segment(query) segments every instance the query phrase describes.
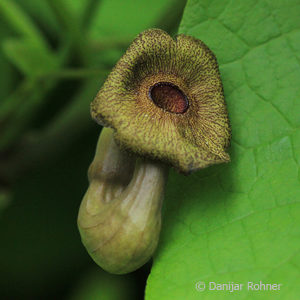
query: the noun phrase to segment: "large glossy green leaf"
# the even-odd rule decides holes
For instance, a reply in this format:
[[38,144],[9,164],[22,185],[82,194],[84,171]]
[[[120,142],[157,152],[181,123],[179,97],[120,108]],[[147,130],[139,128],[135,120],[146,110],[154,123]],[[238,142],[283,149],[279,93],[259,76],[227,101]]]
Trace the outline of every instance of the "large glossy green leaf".
[[[215,53],[219,62],[232,128],[231,163],[210,168],[187,177],[172,172],[167,187],[163,228],[160,243],[146,289],[146,299],[226,299],[231,296],[240,299],[299,299],[300,241],[300,86],[300,1],[254,1],[250,0],[230,1],[206,1],[194,0],[188,2],[179,32],[195,36],[204,41]],[[248,291],[247,282],[278,283],[282,284],[280,291]],[[209,290],[209,282],[244,284],[242,290],[233,292]],[[200,281],[206,284],[205,291],[196,291],[195,284]]]

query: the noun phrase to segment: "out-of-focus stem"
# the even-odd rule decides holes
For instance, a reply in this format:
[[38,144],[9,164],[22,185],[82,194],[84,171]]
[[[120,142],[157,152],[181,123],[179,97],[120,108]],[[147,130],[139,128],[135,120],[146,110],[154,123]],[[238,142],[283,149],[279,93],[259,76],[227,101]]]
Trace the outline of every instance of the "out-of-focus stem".
[[167,167],[160,163],[138,158],[120,150],[113,138],[113,130],[104,128],[99,139],[94,160],[89,169],[89,177],[90,185],[81,204],[78,217],[78,224],[83,243],[94,261],[107,271],[112,273],[121,274],[133,271],[148,261],[155,251],[159,237],[161,225],[161,207],[167,175]]

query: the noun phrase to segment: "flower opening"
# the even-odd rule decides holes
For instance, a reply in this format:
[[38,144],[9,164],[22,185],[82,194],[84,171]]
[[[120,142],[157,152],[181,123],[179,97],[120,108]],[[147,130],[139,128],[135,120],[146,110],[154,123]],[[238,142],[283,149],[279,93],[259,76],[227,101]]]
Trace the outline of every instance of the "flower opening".
[[152,101],[159,107],[163,109],[168,112],[181,114],[185,112],[188,108],[188,100],[184,93],[175,85],[171,83],[167,82],[159,82],[150,88],[149,92],[149,96]]

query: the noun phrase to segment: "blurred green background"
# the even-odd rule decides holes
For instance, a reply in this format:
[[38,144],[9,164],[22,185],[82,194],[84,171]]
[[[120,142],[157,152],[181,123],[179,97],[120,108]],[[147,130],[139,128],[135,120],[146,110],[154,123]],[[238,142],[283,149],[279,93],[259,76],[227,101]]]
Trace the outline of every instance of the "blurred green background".
[[151,263],[131,274],[124,276],[109,275],[94,264],[81,243],[76,221],[80,201],[88,186],[86,171],[93,157],[96,143],[101,128],[90,119],[89,105],[113,66],[123,53],[136,35],[144,29],[156,27],[161,28],[172,34],[176,34],[185,4],[185,0],[154,0],[150,1],[118,0],[0,0],[0,159],[0,299],[142,299]]

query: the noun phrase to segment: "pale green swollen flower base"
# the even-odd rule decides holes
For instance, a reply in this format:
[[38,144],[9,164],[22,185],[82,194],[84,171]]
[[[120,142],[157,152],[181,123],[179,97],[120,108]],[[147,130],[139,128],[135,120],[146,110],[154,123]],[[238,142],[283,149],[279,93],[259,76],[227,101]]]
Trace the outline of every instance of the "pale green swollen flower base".
[[163,163],[142,159],[120,150],[113,139],[113,130],[109,128],[103,128],[98,143],[95,156],[88,173],[90,185],[81,203],[78,218],[78,225],[83,244],[95,262],[106,271],[116,274],[122,274],[131,272],[139,268],[149,260],[157,247],[161,225],[161,208],[168,169]]

